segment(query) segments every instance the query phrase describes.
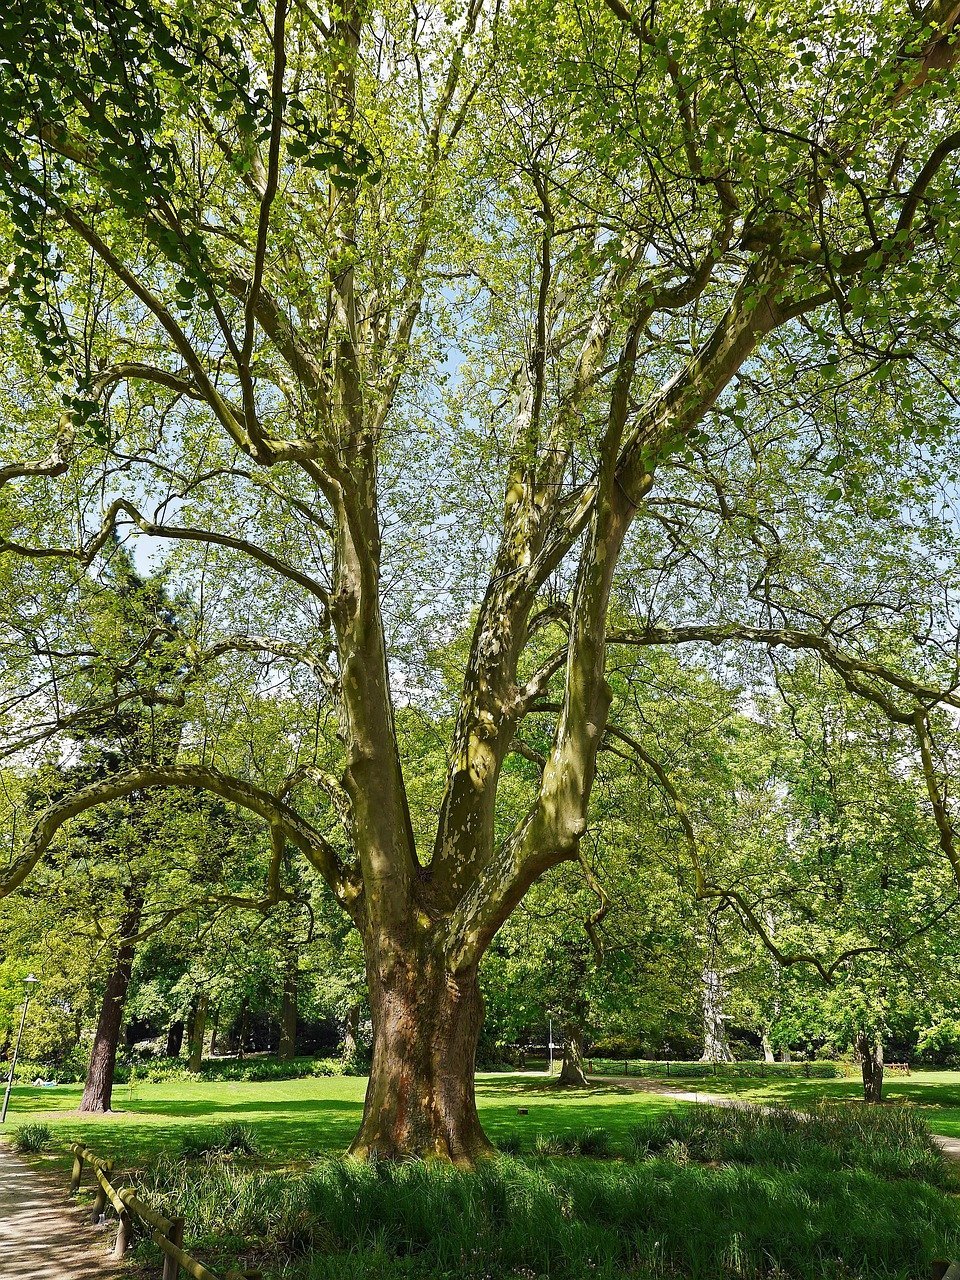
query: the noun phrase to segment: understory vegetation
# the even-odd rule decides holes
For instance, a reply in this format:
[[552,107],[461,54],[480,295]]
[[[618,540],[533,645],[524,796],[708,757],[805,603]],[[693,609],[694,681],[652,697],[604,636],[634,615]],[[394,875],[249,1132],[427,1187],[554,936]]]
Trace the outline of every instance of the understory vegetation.
[[215,1262],[239,1255],[271,1277],[323,1280],[466,1277],[470,1280],[576,1280],[624,1277],[915,1277],[928,1274],[931,1260],[960,1253],[960,1225],[952,1192],[954,1175],[934,1146],[923,1122],[908,1108],[869,1109],[822,1106],[807,1114],[693,1107],[646,1115],[619,1149],[592,1130],[555,1139],[540,1134],[519,1158],[502,1156],[471,1173],[435,1163],[352,1162],[326,1157],[300,1169],[257,1167],[247,1158],[209,1154],[203,1163],[163,1156],[139,1177],[140,1193],[164,1211],[183,1215],[191,1226],[197,1252],[215,1251]]
[[14,1132],[12,1138],[14,1148],[17,1152],[22,1154],[39,1152],[49,1144],[51,1135],[49,1128],[44,1124],[32,1123],[18,1127]]

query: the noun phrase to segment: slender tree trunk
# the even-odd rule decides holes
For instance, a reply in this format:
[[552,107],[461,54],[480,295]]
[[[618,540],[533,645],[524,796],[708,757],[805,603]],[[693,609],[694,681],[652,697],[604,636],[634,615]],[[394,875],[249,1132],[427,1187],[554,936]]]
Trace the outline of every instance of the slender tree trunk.
[[349,1007],[346,1019],[342,1048],[342,1057],[345,1062],[354,1062],[358,1054],[358,1036],[361,1006],[358,1002]]
[[564,1029],[564,1048],[562,1065],[558,1080],[559,1085],[583,1088],[588,1086],[583,1063],[583,1033],[579,1026],[567,1025]]
[[190,1042],[189,1071],[194,1072],[199,1072],[202,1064],[208,1005],[208,997],[204,992],[197,997],[192,1024]]
[[238,1042],[237,1061],[243,1061],[248,1027],[249,1000],[245,997],[242,1002],[238,1024],[239,1028],[238,1033]]
[[792,1062],[792,1052],[790,1048],[785,1046],[781,1050],[780,1061],[783,1063],[788,1063]]
[[708,962],[702,971],[703,1001],[704,1048],[701,1061],[707,1063],[717,1063],[732,1062],[734,1058],[727,1039],[726,1022],[724,1011],[726,992],[722,974]]
[[135,952],[134,938],[138,930],[143,904],[143,895],[138,887],[129,886],[125,891],[125,911],[119,931],[119,943],[113,967],[109,975],[95,1033],[84,1092],[80,1105],[80,1112],[102,1113],[111,1110],[112,1092],[121,1029]]
[[362,1123],[349,1151],[355,1156],[396,1158],[410,1155],[439,1157],[467,1166],[493,1150],[480,1125],[476,1107],[474,1081],[476,1051],[484,1010],[475,969],[454,976],[428,946],[393,950],[387,964],[367,963],[373,1030],[373,1054]]
[[296,1051],[298,1012],[297,1002],[298,996],[298,958],[295,950],[291,949],[288,953],[284,976],[280,1018],[280,1032],[278,1056],[281,1061],[288,1061],[295,1057]]
[[185,1026],[184,1019],[178,1018],[171,1022],[168,1028],[166,1044],[166,1056],[174,1058],[179,1057],[181,1052],[184,1038]]
[[862,1031],[856,1036],[856,1046],[861,1062],[864,1096],[864,1101],[869,1104],[879,1104],[882,1100],[882,1094],[884,1071],[883,1051],[881,1038]]
[[220,1020],[220,1010],[218,1006],[214,1011],[211,1021],[211,1025],[209,1045],[209,1055],[212,1057],[216,1055],[218,1049],[217,1042]]

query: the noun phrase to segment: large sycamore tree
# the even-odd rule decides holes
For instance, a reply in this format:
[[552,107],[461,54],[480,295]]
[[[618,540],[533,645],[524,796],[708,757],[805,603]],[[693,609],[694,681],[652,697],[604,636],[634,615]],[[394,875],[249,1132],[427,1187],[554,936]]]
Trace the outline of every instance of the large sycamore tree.
[[[911,610],[909,583],[923,596],[924,544],[944,571],[948,539],[903,523],[948,431],[960,245],[957,2],[760,0],[757,5],[475,0],[435,4],[246,0],[228,7],[201,0],[12,0],[0,35],[0,184],[4,205],[4,464],[0,467],[5,743],[15,767],[84,721],[129,703],[182,705],[186,726],[177,762],[145,761],[60,800],[28,831],[16,830],[4,891],[15,891],[69,821],[93,806],[152,788],[204,789],[263,818],[273,847],[264,900],[282,899],[291,847],[314,867],[362,936],[374,1032],[371,1076],[355,1154],[433,1154],[468,1164],[489,1149],[474,1106],[473,1062],[482,1016],[477,970],[488,944],[534,882],[558,862],[581,859],[600,747],[611,741],[609,663],[613,646],[726,642],[815,651],[853,690],[882,703],[922,748],[947,854],[952,840],[931,728],[937,702],[955,700],[949,650],[910,656],[914,636],[942,637],[950,608],[931,594]],[[196,625],[106,637],[84,612],[117,537],[135,537],[195,600]],[[428,831],[429,783],[407,757],[409,713],[446,689],[433,658],[468,627],[457,697],[433,712],[450,728]],[[672,784],[654,752],[621,732],[667,794]],[[896,555],[869,541],[881,525],[893,531]],[[526,785],[504,764],[519,750]]]

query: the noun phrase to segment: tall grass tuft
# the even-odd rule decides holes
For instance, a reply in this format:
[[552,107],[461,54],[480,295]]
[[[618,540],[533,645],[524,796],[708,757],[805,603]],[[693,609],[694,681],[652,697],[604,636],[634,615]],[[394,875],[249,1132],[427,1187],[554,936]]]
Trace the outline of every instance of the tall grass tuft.
[[909,1106],[875,1108],[841,1103],[821,1103],[807,1113],[775,1108],[694,1106],[651,1115],[630,1131],[636,1157],[666,1154],[681,1145],[695,1161],[768,1165],[791,1169],[862,1170],[887,1178],[919,1178],[934,1185],[947,1186],[952,1180],[951,1172],[919,1115]]
[[21,1154],[40,1152],[49,1145],[51,1135],[49,1127],[42,1123],[30,1123],[17,1128],[12,1135],[14,1149]]
[[260,1154],[259,1148],[254,1131],[250,1126],[238,1121],[231,1121],[220,1125],[205,1127],[185,1135],[181,1143],[181,1156],[185,1159],[194,1159],[229,1155],[256,1156]]

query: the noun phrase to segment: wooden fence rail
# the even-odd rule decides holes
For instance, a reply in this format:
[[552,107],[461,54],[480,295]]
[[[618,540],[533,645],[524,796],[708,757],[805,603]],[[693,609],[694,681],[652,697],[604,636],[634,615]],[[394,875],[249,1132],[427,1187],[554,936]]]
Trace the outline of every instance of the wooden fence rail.
[[[85,1165],[89,1165],[94,1172],[97,1188],[92,1214],[93,1222],[99,1224],[109,1202],[118,1215],[119,1227],[114,1256],[122,1257],[132,1245],[135,1229],[141,1229],[164,1253],[162,1280],[178,1280],[181,1270],[195,1280],[221,1280],[218,1276],[183,1250],[184,1222],[183,1217],[167,1218],[140,1199],[131,1188],[115,1188],[110,1180],[115,1161],[101,1159],[80,1142],[70,1146],[74,1159],[71,1181],[71,1193],[79,1189]],[[257,1280],[259,1273],[232,1270],[223,1275],[222,1280]]]

